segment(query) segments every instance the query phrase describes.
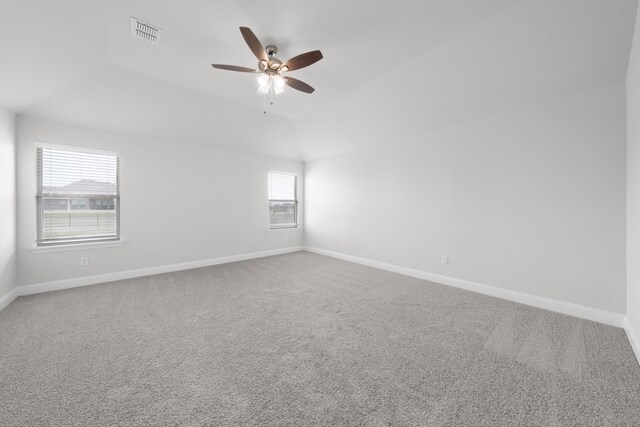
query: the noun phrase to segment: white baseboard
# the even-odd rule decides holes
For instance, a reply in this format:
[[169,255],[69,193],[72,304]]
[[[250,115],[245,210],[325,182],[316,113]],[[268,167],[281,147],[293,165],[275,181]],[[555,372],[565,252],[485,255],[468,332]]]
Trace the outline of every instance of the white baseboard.
[[629,320],[628,316],[626,316],[624,322],[624,328],[629,341],[638,362],[640,365],[640,336],[634,328]]
[[302,251],[304,247],[293,247],[242,254],[221,257],[196,261],[131,270],[83,277],[60,280],[35,284],[19,286],[14,290],[17,296],[21,296],[90,285],[158,274],[204,267],[270,256]]
[[625,315],[584,306],[525,293],[487,285],[428,272],[359,257],[307,246],[306,251],[368,266],[454,287],[463,289],[503,299],[576,317],[622,328]]
[[0,310],[1,310],[10,304],[18,295],[16,289],[15,287],[0,297]]
[[409,268],[317,248],[297,246],[293,247],[242,254],[161,266],[75,278],[21,286],[15,288],[0,298],[0,310],[8,305],[18,296],[27,295],[71,288],[151,275],[203,267],[270,256],[296,252],[303,250],[417,278],[471,291],[569,315],[618,327],[624,327],[635,351],[640,361],[640,340],[626,324],[624,315],[515,291]]

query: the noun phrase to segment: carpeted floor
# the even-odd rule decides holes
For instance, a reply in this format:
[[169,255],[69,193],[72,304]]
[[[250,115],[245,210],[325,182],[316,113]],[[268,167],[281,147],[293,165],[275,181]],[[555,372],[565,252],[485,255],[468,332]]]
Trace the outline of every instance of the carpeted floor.
[[640,426],[640,370],[623,330],[308,253],[298,253],[18,298],[0,313],[0,426],[79,425],[292,425],[551,426]]

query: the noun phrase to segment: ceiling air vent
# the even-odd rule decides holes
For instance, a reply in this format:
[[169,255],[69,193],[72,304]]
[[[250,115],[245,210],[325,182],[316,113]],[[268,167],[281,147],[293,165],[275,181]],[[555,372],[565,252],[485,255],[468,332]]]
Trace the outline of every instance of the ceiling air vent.
[[155,45],[159,45],[161,33],[161,29],[153,26],[140,20],[136,18],[132,17],[130,27],[131,35],[149,42]]

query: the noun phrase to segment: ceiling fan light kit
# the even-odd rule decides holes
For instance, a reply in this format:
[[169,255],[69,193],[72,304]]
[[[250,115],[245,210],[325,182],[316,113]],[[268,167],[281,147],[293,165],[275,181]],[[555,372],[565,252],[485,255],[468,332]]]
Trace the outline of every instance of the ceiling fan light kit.
[[315,89],[309,85],[297,79],[282,74],[309,66],[323,58],[322,53],[318,50],[307,52],[292,58],[287,61],[283,62],[275,56],[279,49],[274,45],[268,45],[264,47],[252,31],[247,27],[240,27],[241,33],[245,41],[258,60],[258,68],[254,69],[246,67],[220,64],[211,64],[214,68],[231,71],[254,73],[258,73],[262,74],[258,78],[258,94],[264,96],[264,111],[265,115],[267,111],[267,97],[271,106],[273,103],[274,96],[283,92],[285,85],[302,92],[310,94],[314,92]]

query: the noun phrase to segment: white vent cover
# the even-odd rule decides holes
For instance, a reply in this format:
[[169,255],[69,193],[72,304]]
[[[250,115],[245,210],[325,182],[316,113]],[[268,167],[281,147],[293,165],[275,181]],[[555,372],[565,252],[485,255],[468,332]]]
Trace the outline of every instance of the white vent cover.
[[130,26],[131,35],[138,38],[142,39],[156,45],[159,45],[161,33],[161,29],[159,28],[144,22],[132,16]]

